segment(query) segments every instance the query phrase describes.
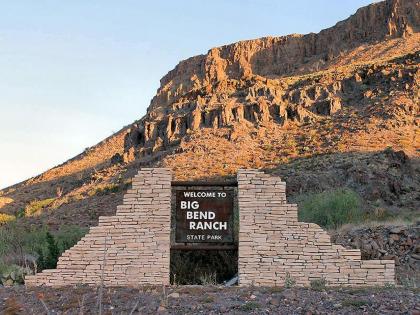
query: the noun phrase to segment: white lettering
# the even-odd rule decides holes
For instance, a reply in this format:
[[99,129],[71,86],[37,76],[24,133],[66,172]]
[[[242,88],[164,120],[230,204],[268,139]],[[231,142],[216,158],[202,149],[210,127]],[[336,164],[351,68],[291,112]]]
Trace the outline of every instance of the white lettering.
[[203,221],[205,222],[200,221],[198,222],[190,221],[189,224],[189,229],[192,230],[227,230],[227,222],[221,222],[219,221],[215,222],[211,222]]
[[187,240],[205,240],[205,235],[187,235]]
[[217,229],[222,230],[227,230],[227,222],[216,222],[214,223],[219,223],[219,228]]
[[184,197],[189,198],[212,198],[216,197],[216,192],[206,191],[184,191]]
[[180,208],[183,209],[193,209],[195,210],[199,208],[199,202],[197,201],[181,201],[180,204]]
[[207,235],[207,239],[216,240],[222,240],[222,236],[220,235]]
[[210,211],[209,212],[193,211],[187,211],[187,219],[190,220],[192,219],[197,220],[213,220],[215,217],[215,213]]

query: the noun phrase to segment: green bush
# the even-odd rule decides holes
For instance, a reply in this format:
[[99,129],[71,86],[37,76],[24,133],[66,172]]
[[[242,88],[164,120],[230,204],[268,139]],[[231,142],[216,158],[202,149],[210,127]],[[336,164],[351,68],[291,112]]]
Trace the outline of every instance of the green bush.
[[17,284],[23,284],[25,276],[29,274],[29,275],[34,273],[33,272],[30,268],[26,267],[22,267],[17,265],[1,265],[0,268],[0,282],[2,285],[9,286]]
[[45,259],[43,256],[44,260],[44,268],[47,269],[52,269],[56,268],[59,255],[59,250],[56,242],[53,235],[48,231],[47,231],[45,236],[47,245],[47,255]]
[[363,218],[363,212],[361,208],[361,203],[360,198],[356,192],[346,189],[340,189],[338,190],[319,193],[306,196],[300,204],[299,211],[299,221],[315,223],[327,229],[337,228],[346,223],[355,223],[360,222]]
[[87,230],[76,226],[63,226],[56,232],[49,231],[46,227],[38,228],[26,228],[14,222],[12,222],[0,227],[0,264],[6,267],[14,265],[25,267],[30,267],[33,271],[38,272],[47,268],[55,268],[59,257],[64,251],[71,247],[85,234]]
[[25,208],[22,208],[18,209],[15,213],[15,217],[17,218],[21,218],[25,217]]
[[240,310],[243,311],[249,312],[257,309],[261,308],[261,305],[257,302],[253,301],[249,301],[239,307]]
[[208,274],[206,273],[202,274],[199,276],[200,284],[203,285],[216,285],[217,283],[217,273],[215,272],[213,273]]
[[310,285],[313,290],[320,291],[325,290],[327,283],[327,281],[323,278],[319,278],[321,279],[314,279],[310,281]]
[[52,204],[55,200],[55,198],[47,198],[49,199],[37,200],[31,201],[25,208],[25,215],[28,216],[39,215],[42,211],[43,209],[47,208],[52,205]]
[[54,234],[54,236],[55,240],[56,240],[60,255],[66,250],[73,246],[74,245],[87,233],[88,229],[84,227],[81,227],[73,225],[65,225],[60,227],[59,231]]
[[291,276],[289,272],[286,272],[285,282],[284,284],[285,288],[291,288],[296,285],[296,280],[292,277]]
[[[44,248],[45,228],[37,229],[33,228],[27,229],[19,225],[15,222],[13,222],[4,226],[0,229],[0,258],[4,265],[9,265],[14,264],[24,266],[29,263],[26,257],[29,255],[37,257],[39,252],[45,252]],[[35,257],[32,261],[34,269],[37,269],[37,260]]]

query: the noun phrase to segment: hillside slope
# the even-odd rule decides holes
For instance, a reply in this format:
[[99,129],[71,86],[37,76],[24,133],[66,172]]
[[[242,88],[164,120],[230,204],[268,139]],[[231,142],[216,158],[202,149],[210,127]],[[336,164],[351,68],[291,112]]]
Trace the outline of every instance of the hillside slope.
[[349,187],[359,192],[366,202],[367,207],[385,207],[391,211],[419,209],[420,170],[419,155],[420,11],[420,0],[390,0],[363,7],[347,19],[317,34],[270,37],[240,42],[212,49],[206,54],[193,57],[181,62],[161,80],[161,85],[151,102],[146,115],[80,155],[36,177],[0,191],[0,212],[25,218],[21,222],[47,224],[56,227],[63,223],[85,225],[95,224],[99,215],[113,214],[136,169],[144,164],[171,167],[177,179],[222,178],[233,176],[240,167],[262,168],[279,174],[288,182],[289,195],[292,199],[303,193],[343,187]]

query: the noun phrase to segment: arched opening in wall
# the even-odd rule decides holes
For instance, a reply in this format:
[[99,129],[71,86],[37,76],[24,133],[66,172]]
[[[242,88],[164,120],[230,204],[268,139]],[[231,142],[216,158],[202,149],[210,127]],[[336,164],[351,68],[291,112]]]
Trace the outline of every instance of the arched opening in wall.
[[216,183],[212,182],[172,182],[171,240],[170,267],[170,284],[185,285],[193,284],[200,285],[222,284],[228,282],[237,277],[238,269],[238,227],[239,219],[237,201],[237,181]]

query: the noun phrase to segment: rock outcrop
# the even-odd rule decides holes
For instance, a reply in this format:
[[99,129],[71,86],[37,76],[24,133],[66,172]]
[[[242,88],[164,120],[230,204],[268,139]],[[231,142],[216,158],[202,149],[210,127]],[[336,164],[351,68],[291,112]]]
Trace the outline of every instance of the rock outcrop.
[[[403,58],[395,59],[390,63],[361,65],[342,72],[328,72],[303,79],[272,79],[255,76],[235,80],[231,79],[219,81],[214,85],[184,94],[168,105],[161,107],[154,105],[157,99],[154,99],[147,115],[132,126],[125,138],[125,152],[124,157],[126,161],[147,156],[176,144],[189,133],[205,128],[231,128],[238,124],[256,126],[270,122],[284,127],[289,122],[308,123],[323,117],[334,115],[344,107],[355,107],[369,103],[378,98],[403,92],[411,93],[413,101],[420,81],[417,65],[420,61],[420,54],[416,53]],[[418,105],[408,102],[403,109],[406,115],[415,115]],[[399,123],[404,124],[404,119],[400,119]],[[375,109],[384,111],[385,107]]]
[[[420,2],[416,0],[393,0],[373,4],[360,9],[346,20],[316,34],[299,35],[295,34],[281,37],[267,37],[259,39],[243,41],[209,50],[207,54],[193,57],[181,62],[165,76],[161,79],[161,85],[151,102],[146,116],[134,124],[126,136],[124,157],[126,161],[151,155],[155,152],[164,150],[175,144],[190,131],[202,128],[217,128],[228,127],[236,122],[256,124],[272,121],[282,125],[291,119],[303,122],[311,121],[318,116],[332,115],[345,106],[376,95],[383,89],[388,91],[398,84],[400,89],[413,89],[416,70],[399,72],[384,70],[381,66],[366,67],[341,76],[330,75],[329,83],[325,77],[308,79],[290,80],[289,76],[303,75],[322,70],[326,70],[333,66],[342,66],[375,58],[382,58],[393,53],[391,47],[375,46],[378,42],[409,39],[410,45],[405,45],[394,54],[407,52],[420,49],[418,33],[420,26]],[[389,77],[397,77],[397,83],[388,82]],[[342,55],[357,55],[347,60]],[[368,44],[371,48],[364,51],[364,57],[361,52]]]
[[408,36],[420,30],[420,4],[418,0],[391,0],[370,5],[359,9],[354,15],[330,28],[323,30],[317,34],[312,33],[305,35],[296,34],[279,37],[267,37],[259,39],[243,41],[233,44],[211,49],[207,54],[193,57],[181,62],[171,71],[161,79],[161,86],[152,101],[149,110],[167,107],[186,94],[196,92],[203,88],[214,91],[223,91],[225,86],[219,82],[231,80],[238,81],[255,76],[259,76],[267,78],[309,73],[327,68],[336,59],[346,52],[360,45],[397,37]]
[[363,259],[391,259],[395,261],[397,272],[399,282],[417,288],[420,284],[420,278],[418,274],[420,267],[420,224],[418,221],[416,225],[408,226],[401,225],[389,226],[356,227],[351,229],[341,231],[332,236],[333,241],[343,245],[349,248],[356,248],[361,250]]

